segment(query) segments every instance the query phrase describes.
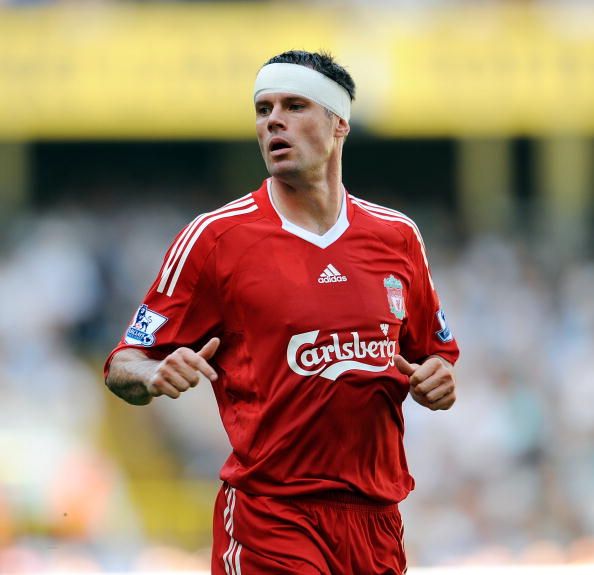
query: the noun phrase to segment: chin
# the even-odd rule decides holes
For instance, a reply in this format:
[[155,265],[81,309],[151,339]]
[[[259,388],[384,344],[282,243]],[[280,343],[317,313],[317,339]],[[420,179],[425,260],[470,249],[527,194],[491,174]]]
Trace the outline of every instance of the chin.
[[268,167],[268,171],[271,176],[278,177],[287,177],[294,176],[300,173],[299,169],[294,165],[287,162],[280,162],[276,163],[271,163]]

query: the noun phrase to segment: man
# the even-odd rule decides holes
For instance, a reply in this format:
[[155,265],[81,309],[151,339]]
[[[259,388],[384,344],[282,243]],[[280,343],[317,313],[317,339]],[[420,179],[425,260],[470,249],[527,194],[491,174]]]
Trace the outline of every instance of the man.
[[259,147],[270,175],[260,189],[210,213],[199,216],[178,235],[166,255],[161,271],[142,303],[151,322],[146,333],[131,326],[106,363],[106,382],[112,391],[132,404],[145,404],[162,394],[175,398],[197,384],[201,375],[210,378],[233,450],[220,472],[223,483],[215,508],[212,568],[213,575],[268,574],[403,574],[406,569],[398,504],[414,486],[404,458],[402,403],[409,392],[418,403],[433,410],[449,409],[456,399],[452,368],[459,351],[446,323],[429,272],[424,246],[416,225],[404,215],[347,194],[341,182],[341,151],[349,130],[350,107],[355,88],[350,75],[326,54],[291,51],[272,58],[257,74],[254,98]]

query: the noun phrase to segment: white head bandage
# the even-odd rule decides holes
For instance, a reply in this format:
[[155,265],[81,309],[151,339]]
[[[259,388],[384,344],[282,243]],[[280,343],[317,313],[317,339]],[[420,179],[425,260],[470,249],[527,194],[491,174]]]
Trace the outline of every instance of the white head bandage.
[[286,63],[276,63],[266,65],[261,68],[256,78],[254,90],[254,100],[260,95],[279,92],[285,92],[305,97],[327,108],[340,117],[348,121],[350,117],[351,99],[347,90],[323,74],[302,65]]

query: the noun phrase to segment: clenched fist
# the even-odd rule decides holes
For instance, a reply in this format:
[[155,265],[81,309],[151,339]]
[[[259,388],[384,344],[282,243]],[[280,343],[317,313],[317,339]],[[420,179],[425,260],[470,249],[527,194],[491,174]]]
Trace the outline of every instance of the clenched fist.
[[178,348],[159,363],[154,373],[150,378],[147,385],[147,389],[150,395],[154,397],[165,395],[174,399],[179,397],[181,393],[197,385],[202,375],[215,382],[218,376],[208,361],[213,357],[220,344],[219,338],[214,337],[197,352],[185,347]]
[[433,410],[446,410],[452,407],[456,399],[455,390],[455,380],[452,366],[446,360],[433,356],[428,358],[422,365],[410,363],[398,354],[395,358],[395,364],[399,371],[410,378],[410,392],[413,399],[423,406]]

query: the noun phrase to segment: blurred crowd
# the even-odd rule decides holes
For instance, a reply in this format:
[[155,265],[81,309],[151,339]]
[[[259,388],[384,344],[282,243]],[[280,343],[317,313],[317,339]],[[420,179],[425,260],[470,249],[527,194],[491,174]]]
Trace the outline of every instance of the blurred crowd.
[[459,391],[454,411],[436,415],[407,404],[409,462],[417,479],[417,491],[405,505],[409,529],[408,548],[424,563],[449,561],[458,562],[468,554],[490,555],[499,560],[525,554],[533,561],[540,551],[558,559],[594,558],[594,501],[592,494],[594,476],[594,372],[588,367],[594,352],[594,261],[560,262],[534,245],[501,237],[477,237],[452,255],[434,253],[434,275],[463,355],[457,367]]
[[[411,565],[430,565],[471,562],[594,562],[594,372],[589,365],[594,352],[594,260],[559,261],[526,240],[495,236],[474,237],[455,247],[444,248],[425,233],[434,275],[448,319],[463,351],[457,370],[460,397],[452,412],[432,413],[407,400],[406,406],[408,461],[417,482],[416,490],[402,506]],[[100,569],[207,568],[209,549],[181,549],[152,537],[143,520],[121,452],[105,439],[114,415],[109,405],[116,401],[102,385],[101,362],[118,339],[157,272],[165,250],[174,235],[193,215],[160,203],[115,211],[75,208],[25,214],[3,225],[0,246],[0,381],[3,402],[0,429],[0,572],[37,572],[52,568],[88,571]],[[147,408],[124,407],[125,418],[149,412],[170,458],[183,479],[215,480],[229,449],[207,384],[176,400],[160,399]],[[140,447],[145,435],[134,439]]]

